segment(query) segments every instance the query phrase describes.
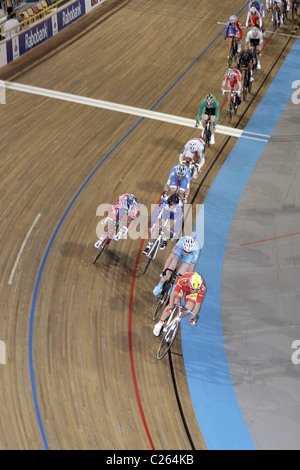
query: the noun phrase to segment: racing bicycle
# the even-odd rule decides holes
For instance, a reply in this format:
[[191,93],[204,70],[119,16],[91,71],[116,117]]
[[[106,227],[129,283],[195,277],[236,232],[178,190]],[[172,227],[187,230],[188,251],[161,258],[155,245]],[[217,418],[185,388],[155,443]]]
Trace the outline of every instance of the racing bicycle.
[[210,147],[211,135],[212,134],[211,129],[212,124],[209,115],[208,121],[207,119],[205,127],[203,131],[203,135],[202,139],[207,146]]
[[245,68],[244,71],[243,90],[243,97],[244,101],[246,101],[248,92],[251,93],[252,87],[252,82],[250,81],[251,75],[249,69],[250,68]]
[[171,229],[167,228],[167,225],[170,220],[169,218],[164,221],[164,224],[161,226],[160,224],[154,223],[150,231],[151,232],[153,231],[155,227],[159,227],[160,231],[158,237],[157,237],[148,253],[144,253],[148,258],[148,260],[144,269],[143,274],[143,276],[146,272],[151,262],[151,261],[155,259],[160,245],[163,241],[163,239],[166,235],[167,232],[170,236],[170,234],[174,234],[174,233]]
[[128,232],[128,228],[120,224],[120,220],[118,219],[112,219],[111,217],[107,217],[101,221],[101,225],[106,225],[108,222],[111,226],[108,231],[108,236],[100,246],[99,251],[95,257],[93,261],[94,265],[106,248],[107,249],[110,244],[112,240],[119,241],[121,237],[122,238],[125,238]]
[[231,94],[228,107],[227,113],[228,117],[228,121],[231,122],[232,120],[232,116],[237,114],[238,102],[237,104],[238,95],[237,97],[238,92],[233,90],[227,90],[223,91],[226,93],[230,93]]
[[238,49],[238,44],[236,36],[232,37],[231,46],[228,58],[228,64],[229,68],[231,68],[233,60],[236,59],[237,59]]
[[153,314],[153,320],[156,320],[161,314],[163,310],[166,306],[168,304],[171,293],[172,293],[173,287],[175,285],[177,278],[181,276],[181,274],[178,274],[175,269],[174,271],[168,268],[160,275],[162,276],[166,275],[167,271],[170,271],[171,273],[170,277],[164,283],[162,287],[161,291],[158,296],[157,304],[155,310]]
[[[180,323],[183,316],[183,313],[187,314],[188,313],[192,314],[193,312],[187,309],[184,306],[176,305],[173,309],[169,317],[165,322],[162,331],[164,333],[160,344],[157,353],[157,359],[163,359],[173,344],[179,329]],[[197,314],[194,319],[196,323],[199,317]]]
[[297,10],[299,7],[299,2],[298,0],[294,0],[294,2],[292,2],[292,19],[294,20],[298,13],[297,14]]

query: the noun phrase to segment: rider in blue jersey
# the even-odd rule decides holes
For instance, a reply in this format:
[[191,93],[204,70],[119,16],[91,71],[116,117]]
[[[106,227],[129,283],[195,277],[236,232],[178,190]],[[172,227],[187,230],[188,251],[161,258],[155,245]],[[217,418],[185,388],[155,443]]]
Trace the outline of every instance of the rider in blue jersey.
[[191,175],[190,170],[186,165],[182,164],[177,164],[179,165],[174,166],[170,172],[164,189],[164,195],[168,192],[175,192],[178,188],[179,194],[183,199],[186,203],[190,192],[191,179]]
[[[165,231],[160,247],[161,251],[166,248],[168,239],[173,239],[175,234],[177,233],[180,228],[183,214],[183,204],[178,194],[172,193],[169,197],[163,196],[162,200],[158,207],[153,214],[151,220],[151,228],[150,226],[151,239],[143,253],[147,255],[151,249],[154,241],[159,234],[161,226],[165,226]],[[165,221],[167,224],[165,225]]]
[[164,266],[164,269],[160,281],[155,288],[153,293],[156,297],[160,292],[164,283],[170,276],[170,271],[166,271],[166,269],[175,270],[180,260],[181,262],[178,273],[182,275],[188,272],[194,271],[194,268],[198,260],[200,253],[200,248],[199,244],[193,237],[189,236],[184,236],[179,239],[168,258]]

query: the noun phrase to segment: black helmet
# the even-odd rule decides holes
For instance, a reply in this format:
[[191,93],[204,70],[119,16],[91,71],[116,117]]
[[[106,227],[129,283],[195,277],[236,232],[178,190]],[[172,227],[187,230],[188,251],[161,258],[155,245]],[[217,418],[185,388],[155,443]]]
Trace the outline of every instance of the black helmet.
[[170,195],[167,200],[167,202],[169,206],[178,205],[180,200],[178,195],[174,193],[175,194]]
[[241,55],[241,59],[244,63],[245,62],[249,61],[249,57],[250,59],[248,52],[244,51],[243,51]]

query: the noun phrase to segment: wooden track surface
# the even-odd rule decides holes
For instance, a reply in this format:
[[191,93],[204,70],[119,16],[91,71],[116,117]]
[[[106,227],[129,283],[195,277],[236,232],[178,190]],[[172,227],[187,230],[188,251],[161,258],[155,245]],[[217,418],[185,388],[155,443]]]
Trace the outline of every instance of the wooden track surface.
[[[163,449],[206,449],[190,400],[179,338],[170,356],[174,380],[168,357],[158,363],[156,356],[158,341],[152,334],[153,289],[170,248],[160,254],[145,276],[141,276],[145,260],[139,256],[140,241],[127,240],[116,245],[94,265],[97,217],[96,210],[100,203],[114,203],[122,192],[130,191],[148,208],[158,200],[170,168],[177,163],[180,150],[188,139],[201,133],[192,129],[145,119],[132,131],[139,118],[115,112],[8,90],[7,104],[1,106],[1,235],[0,336],[7,348],[7,364],[0,366],[2,411],[0,421],[0,449]],[[86,96],[142,108],[150,109],[189,68],[222,30],[217,21],[227,22],[229,15],[236,12],[244,5],[244,1],[152,0],[107,0],[105,4],[43,45],[0,70],[0,79]],[[224,100],[220,92],[222,78],[227,66],[227,45],[225,50],[222,35],[156,106],[154,110],[195,119],[201,99],[209,92],[216,93],[222,105]],[[273,36],[264,50],[261,70],[253,88],[253,103],[243,104],[233,125],[244,127],[293,44],[288,38]],[[218,135],[215,147],[207,151],[207,160],[200,179],[193,182],[190,202],[202,203],[213,180],[236,140]],[[41,214],[28,239],[10,285],[11,273],[21,245],[38,214]],[[128,134],[85,185],[87,179],[104,158],[123,138]],[[221,114],[221,124],[226,125],[226,105]],[[240,17],[245,22],[245,8]]]

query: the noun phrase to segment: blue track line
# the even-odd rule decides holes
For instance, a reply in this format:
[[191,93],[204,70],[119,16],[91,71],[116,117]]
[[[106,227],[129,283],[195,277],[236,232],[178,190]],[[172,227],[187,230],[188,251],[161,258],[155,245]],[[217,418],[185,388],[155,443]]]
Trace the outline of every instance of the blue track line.
[[[37,418],[46,451],[50,449],[47,440],[42,421],[39,408],[34,375],[33,360],[33,354],[32,350],[33,344],[33,329],[35,310],[40,283],[46,262],[50,251],[58,232],[62,225],[70,210],[84,189],[101,166],[131,133],[142,123],[145,118],[141,118],[130,130],[115,146],[103,159],[86,180],[76,194],[63,215],[51,239],[45,254],[38,274],[33,297],[30,317],[29,340],[29,365],[33,398]],[[192,64],[176,81],[155,104],[150,110],[154,110],[158,105],[182,79],[191,69],[204,55],[220,37],[224,33],[225,29],[225,27],[206,48]],[[248,4],[248,0],[247,2],[236,15],[240,14]]]

